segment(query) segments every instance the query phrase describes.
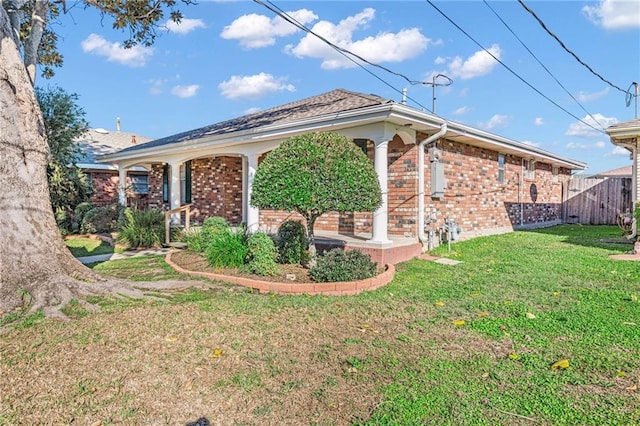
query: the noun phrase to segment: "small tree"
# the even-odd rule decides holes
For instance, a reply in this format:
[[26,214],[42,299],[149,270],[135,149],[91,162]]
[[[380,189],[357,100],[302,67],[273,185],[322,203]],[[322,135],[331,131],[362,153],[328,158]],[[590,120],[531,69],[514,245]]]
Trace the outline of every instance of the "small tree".
[[36,87],[35,94],[43,116],[45,131],[50,150],[49,161],[47,167],[47,177],[49,185],[51,203],[55,213],[64,215],[66,217],[71,216],[77,205],[88,200],[91,189],[91,186],[85,174],[76,165],[77,158],[83,153],[75,141],[87,131],[89,126],[85,118],[85,111],[77,105],[78,96],[74,94],[68,94],[61,88],[57,87],[46,90]]
[[349,138],[333,133],[324,132],[305,134],[289,138],[267,156],[259,166],[254,177],[251,205],[255,207],[281,210],[294,211],[305,217],[312,263],[316,252],[313,229],[316,219],[327,212],[340,212],[373,211],[381,205],[381,191],[377,175],[371,163],[361,150]]

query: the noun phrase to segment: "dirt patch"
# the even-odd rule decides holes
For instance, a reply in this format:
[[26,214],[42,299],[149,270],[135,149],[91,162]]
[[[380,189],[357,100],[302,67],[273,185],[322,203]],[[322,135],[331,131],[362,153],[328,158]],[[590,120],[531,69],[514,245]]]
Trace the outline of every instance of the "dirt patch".
[[278,271],[276,275],[270,276],[263,276],[249,273],[236,268],[215,268],[209,265],[205,257],[196,253],[188,251],[177,251],[172,253],[171,260],[181,267],[189,271],[202,272],[249,278],[261,281],[279,282],[286,283],[309,283],[313,282],[309,276],[309,270],[299,265],[278,265]]

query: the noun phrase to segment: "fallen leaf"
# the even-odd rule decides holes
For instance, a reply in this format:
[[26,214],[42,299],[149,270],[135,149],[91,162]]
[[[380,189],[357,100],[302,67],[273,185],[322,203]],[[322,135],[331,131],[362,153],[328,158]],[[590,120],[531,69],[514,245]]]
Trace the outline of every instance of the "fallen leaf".
[[564,369],[568,368],[570,364],[569,359],[562,359],[558,361],[551,365],[551,369],[553,370]]
[[477,315],[477,317],[481,318],[486,317],[490,314],[487,312],[478,312]]
[[557,296],[556,297],[560,295],[560,293],[556,291],[557,292],[553,292],[553,296]]
[[519,355],[515,353],[510,353],[508,356],[508,358],[513,360],[517,360],[519,359]]
[[444,306],[444,303],[442,301],[438,301],[434,303],[434,305],[440,307]]
[[89,426],[101,426],[102,424],[103,423],[99,420],[97,421],[96,421],[90,424],[92,425]]
[[175,336],[167,336],[165,339],[166,342],[173,342],[177,340],[177,337]]
[[532,313],[528,312],[526,314],[526,318],[531,319],[535,319],[536,317],[536,315]]
[[461,326],[465,325],[465,321],[463,320],[456,320],[452,322],[453,324],[453,325],[457,326]]
[[625,390],[634,391],[638,390],[638,386],[636,385],[631,385],[633,386],[626,387]]
[[617,371],[616,373],[616,377],[625,377],[626,375],[626,373],[622,371]]
[[638,298],[637,295],[633,294],[634,295],[631,295],[630,299],[632,300],[630,301],[637,302],[638,302]]
[[486,372],[482,374],[482,378],[487,378],[489,377],[489,373]]
[[221,349],[217,348],[213,350],[211,357],[214,358],[218,358],[222,356],[223,355],[223,351]]
[[638,325],[636,323],[632,322],[624,322],[621,324],[625,325],[634,326]]

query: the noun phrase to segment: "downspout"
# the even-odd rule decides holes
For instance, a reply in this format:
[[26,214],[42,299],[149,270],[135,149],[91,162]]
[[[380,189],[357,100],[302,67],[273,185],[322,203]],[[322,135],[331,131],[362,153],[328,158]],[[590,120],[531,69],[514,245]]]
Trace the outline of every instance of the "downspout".
[[520,227],[524,226],[523,225],[524,212],[523,211],[524,206],[523,195],[524,177],[525,169],[524,158],[521,159],[520,183],[519,188],[519,192],[520,216]]
[[435,141],[444,135],[447,131],[447,124],[445,121],[442,125],[440,130],[436,133],[421,141],[418,146],[418,213],[417,217],[418,235],[419,241],[424,245],[429,243],[429,239],[424,233],[425,211],[424,213],[425,202],[424,198],[425,190],[424,174],[425,170],[424,153],[425,146]]

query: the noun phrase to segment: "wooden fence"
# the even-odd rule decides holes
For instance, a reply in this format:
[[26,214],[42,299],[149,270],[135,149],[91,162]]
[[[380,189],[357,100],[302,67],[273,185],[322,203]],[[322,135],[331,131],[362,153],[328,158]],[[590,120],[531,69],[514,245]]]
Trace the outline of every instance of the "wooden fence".
[[614,225],[618,223],[619,215],[627,210],[632,211],[632,178],[613,177],[609,178],[601,178],[574,176],[563,189],[563,196],[562,217],[564,222],[597,225]]

